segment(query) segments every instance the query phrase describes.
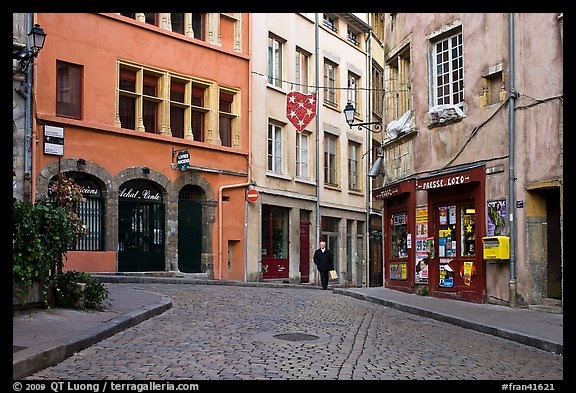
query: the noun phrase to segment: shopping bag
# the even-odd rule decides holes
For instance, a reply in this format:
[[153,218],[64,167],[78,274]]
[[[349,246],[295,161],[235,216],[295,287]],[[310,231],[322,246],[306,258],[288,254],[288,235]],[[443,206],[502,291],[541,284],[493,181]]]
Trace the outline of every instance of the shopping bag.
[[329,274],[330,279],[336,279],[338,278],[338,274],[335,270],[331,270],[330,269]]

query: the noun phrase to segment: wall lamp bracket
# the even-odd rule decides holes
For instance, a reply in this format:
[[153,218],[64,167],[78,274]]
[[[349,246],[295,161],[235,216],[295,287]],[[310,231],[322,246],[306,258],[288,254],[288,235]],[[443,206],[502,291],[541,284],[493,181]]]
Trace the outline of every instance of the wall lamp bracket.
[[[364,128],[373,133],[378,133],[382,132],[383,127],[382,122],[374,122],[354,123],[354,119],[355,109],[352,103],[348,102],[343,112],[345,116],[347,122],[350,128],[356,127],[360,130]],[[368,126],[374,126],[372,128]]]

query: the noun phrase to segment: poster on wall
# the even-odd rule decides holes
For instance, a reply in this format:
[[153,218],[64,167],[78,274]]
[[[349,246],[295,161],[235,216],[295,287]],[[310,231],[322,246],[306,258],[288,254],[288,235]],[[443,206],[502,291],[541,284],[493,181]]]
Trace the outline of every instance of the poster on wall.
[[505,198],[500,200],[487,201],[487,236],[502,236],[506,235],[507,230],[506,207],[506,202]]
[[391,279],[402,280],[406,280],[407,278],[407,273],[406,262],[401,262],[397,263],[390,263],[389,267],[390,269],[390,273],[389,275]]
[[440,258],[439,263],[439,287],[454,287],[454,273],[453,269],[449,266],[451,259],[445,258]]
[[475,269],[472,268],[474,268],[473,261],[465,261],[463,264],[461,271],[461,274],[464,280],[463,280],[465,285],[470,286],[473,275],[475,275]]

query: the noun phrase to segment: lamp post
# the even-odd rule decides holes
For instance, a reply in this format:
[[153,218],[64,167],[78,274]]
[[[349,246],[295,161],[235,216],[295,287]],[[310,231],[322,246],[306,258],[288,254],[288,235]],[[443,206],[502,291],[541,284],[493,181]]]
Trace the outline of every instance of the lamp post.
[[39,24],[34,24],[29,33],[28,32],[28,37],[30,37],[30,48],[24,48],[17,51],[13,51],[13,59],[20,60],[20,68],[22,72],[25,72],[29,65],[32,60],[37,57],[41,49],[43,48],[46,34]]

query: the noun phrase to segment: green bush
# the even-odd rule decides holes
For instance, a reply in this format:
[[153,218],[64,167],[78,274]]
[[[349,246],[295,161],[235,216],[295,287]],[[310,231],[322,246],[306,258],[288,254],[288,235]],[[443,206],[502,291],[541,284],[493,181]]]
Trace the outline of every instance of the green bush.
[[[63,307],[76,308],[88,308],[99,309],[103,308],[109,297],[109,291],[99,280],[93,277],[88,273],[75,271],[71,270],[60,274],[56,282],[56,288],[55,288],[57,304]],[[77,285],[79,283],[85,283],[84,291],[80,292]]]
[[17,294],[21,295],[27,292],[36,281],[43,285],[44,296],[46,301],[48,283],[55,278],[62,269],[64,258],[68,249],[73,243],[77,237],[73,227],[74,223],[69,210],[65,208],[46,201],[38,201],[34,204],[13,199],[13,278]]
[[86,234],[86,228],[74,210],[77,203],[83,201],[81,189],[72,178],[60,174],[49,186],[49,196],[42,200],[40,199],[33,203],[13,198],[13,279],[16,295],[25,295],[37,281],[41,285],[44,304],[48,305],[50,282],[55,280],[63,271],[63,266],[67,251],[78,238]]

